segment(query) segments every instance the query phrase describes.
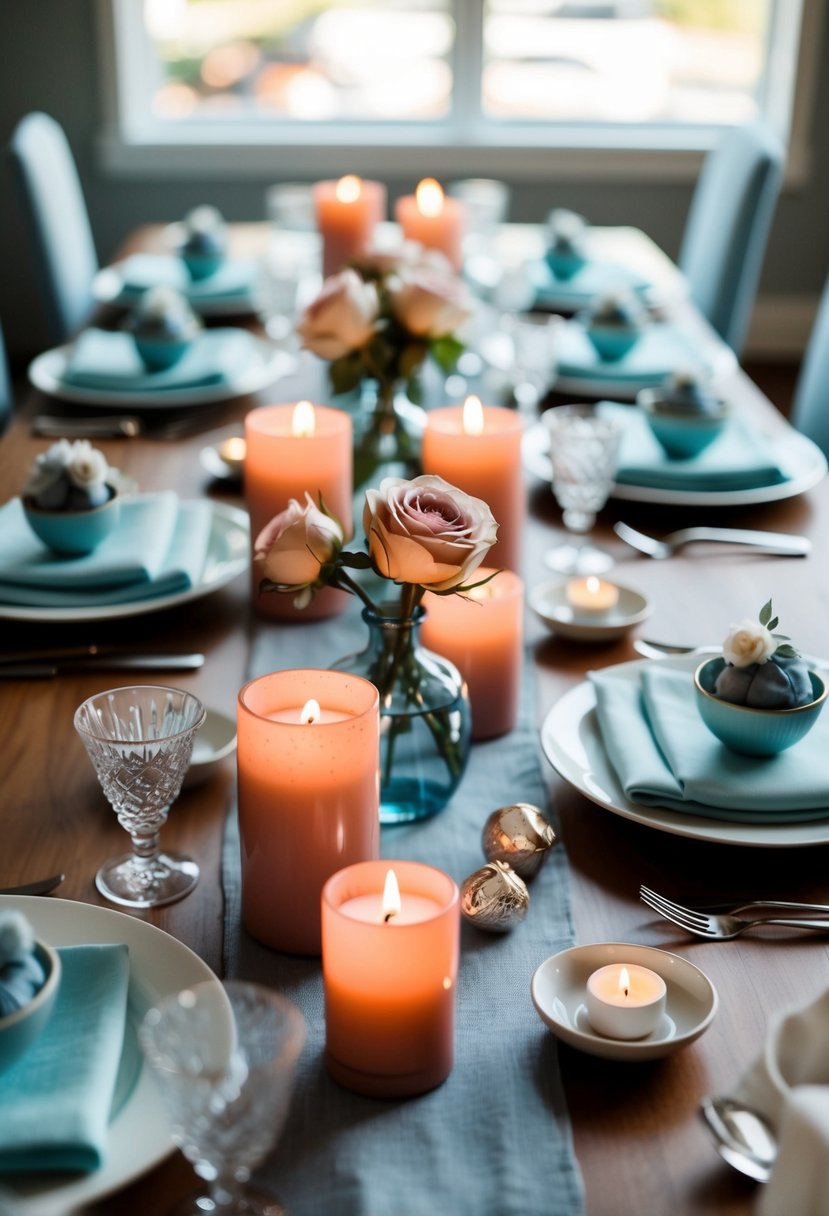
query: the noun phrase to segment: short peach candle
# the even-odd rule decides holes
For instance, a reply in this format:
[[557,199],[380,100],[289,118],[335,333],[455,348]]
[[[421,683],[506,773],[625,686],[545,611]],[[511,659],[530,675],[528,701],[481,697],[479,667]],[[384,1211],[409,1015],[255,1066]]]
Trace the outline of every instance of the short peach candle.
[[387,194],[385,186],[380,182],[363,180],[353,175],[348,175],[336,181],[322,181],[315,183],[312,190],[316,214],[317,227],[323,242],[323,273],[325,277],[337,273],[351,260],[363,253],[372,246],[376,228],[386,218]]
[[[352,423],[347,413],[337,409],[300,402],[267,406],[250,411],[245,418],[246,449],[244,471],[246,501],[250,517],[252,544],[269,520],[286,508],[291,497],[304,505],[306,490],[317,503],[321,492],[326,507],[341,521],[347,539],[353,528],[352,501]],[[345,608],[349,598],[344,592],[331,588],[321,589],[306,609],[295,609],[291,594],[274,593],[259,595],[257,570],[252,570],[252,595],[256,611],[263,616],[282,619],[317,619],[333,615]]]
[[320,895],[325,881],[344,866],[379,856],[379,699],[376,687],[360,677],[326,670],[306,669],[276,672],[249,682],[239,693],[237,723],[238,798],[242,872],[242,918],[247,931],[264,945],[293,954],[319,954],[321,949]]
[[414,195],[402,196],[395,205],[395,214],[405,240],[415,241],[428,249],[433,249],[443,253],[457,271],[462,268],[462,250],[466,213],[463,203],[458,199],[446,196],[440,184],[435,179],[427,178],[420,182]]
[[453,662],[467,682],[472,712],[472,734],[475,739],[491,738],[508,732],[515,726],[518,714],[523,645],[523,614],[524,592],[522,580],[513,571],[503,570],[496,574],[490,568],[479,568],[472,577],[474,582],[495,574],[488,582],[464,595],[437,596],[428,592],[422,601],[427,613],[420,632],[424,645]]
[[450,406],[429,410],[422,445],[422,463],[424,472],[438,475],[467,493],[486,502],[499,526],[497,543],[487,554],[487,563],[495,568],[521,569],[521,548],[526,512],[526,493],[521,458],[522,420],[513,410],[482,404],[477,397],[469,396],[462,406]]
[[454,1026],[460,930],[460,903],[457,885],[446,873],[420,863],[379,860],[351,866],[330,878],[322,892],[322,960],[325,1000],[326,1064],[330,1076],[350,1090],[375,1097],[400,1097],[423,1093],[440,1084],[451,1072],[454,1056]]
[[617,605],[619,598],[619,590],[615,585],[599,578],[593,574],[584,578],[568,580],[565,590],[567,602],[577,615],[605,615]]
[[586,1004],[588,1019],[595,1032],[610,1038],[628,1040],[643,1038],[657,1028],[665,1010],[666,1000],[666,985],[662,977],[650,969],[630,963],[607,965],[592,973],[587,981]]

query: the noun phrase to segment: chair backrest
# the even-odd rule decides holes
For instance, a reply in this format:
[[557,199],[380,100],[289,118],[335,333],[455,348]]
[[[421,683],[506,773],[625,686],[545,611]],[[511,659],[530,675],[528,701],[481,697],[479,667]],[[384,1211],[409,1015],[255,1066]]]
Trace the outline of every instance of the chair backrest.
[[51,342],[63,342],[87,320],[93,306],[92,285],[98,262],[88,214],[74,158],[62,127],[46,113],[32,112],[22,119],[13,133],[10,146],[11,163],[18,185],[32,244],[34,261]]
[[11,382],[2,328],[0,326],[0,435],[4,431],[10,420],[14,404]]
[[829,280],[827,280],[799,374],[790,415],[792,425],[820,446],[829,457]]
[[763,125],[756,123],[733,129],[706,158],[694,192],[679,255],[679,265],[689,283],[693,301],[719,334],[739,356],[746,336],[782,178],[784,155],[780,141]]

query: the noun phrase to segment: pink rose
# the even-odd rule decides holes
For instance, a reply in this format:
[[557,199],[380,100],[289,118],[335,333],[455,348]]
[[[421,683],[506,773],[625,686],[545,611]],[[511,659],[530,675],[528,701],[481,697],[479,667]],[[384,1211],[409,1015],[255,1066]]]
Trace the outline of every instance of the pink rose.
[[363,523],[372,561],[381,575],[397,582],[421,585],[435,592],[459,588],[480,564],[497,538],[497,525],[487,504],[466,494],[435,475],[422,475],[410,481],[397,478],[384,478],[378,490],[367,489]]
[[302,608],[310,602],[323,565],[331,560],[340,550],[344,540],[342,528],[338,521],[320,510],[306,490],[304,507],[295,499],[290,499],[288,507],[268,523],[256,539],[254,550],[254,560],[261,580],[271,581],[280,591],[296,593],[295,605]]
[[335,360],[365,345],[373,334],[379,310],[378,294],[375,284],[364,282],[353,269],[349,268],[325,280],[318,297],[306,308],[299,321],[297,328],[304,347],[325,360]]
[[471,299],[462,281],[422,263],[414,267],[402,267],[397,274],[389,278],[387,286],[390,309],[398,321],[415,336],[427,338],[438,338],[456,331],[472,314],[473,308]]

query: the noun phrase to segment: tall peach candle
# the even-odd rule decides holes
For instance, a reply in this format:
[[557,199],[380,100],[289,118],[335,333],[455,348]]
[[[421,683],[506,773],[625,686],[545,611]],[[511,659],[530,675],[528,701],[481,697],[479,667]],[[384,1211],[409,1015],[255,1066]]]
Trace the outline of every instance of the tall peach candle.
[[[306,490],[317,503],[320,492],[326,506],[342,523],[346,537],[350,537],[353,527],[352,500],[352,426],[350,417],[342,410],[305,403],[263,406],[246,414],[245,496],[251,523],[251,539],[254,544],[262,528],[294,498],[304,505]],[[345,608],[349,597],[341,591],[327,587],[318,592],[307,609],[295,609],[291,594],[271,593],[258,595],[257,570],[253,569],[253,604],[260,615],[280,619],[318,619],[336,614]]]
[[498,540],[487,556],[489,566],[519,571],[521,567],[521,548],[526,512],[526,494],[521,461],[522,421],[515,412],[501,407],[482,405],[476,397],[469,397],[462,406],[448,406],[429,411],[422,446],[422,463],[424,472],[438,475],[468,493],[487,502],[498,525]]
[[381,182],[364,180],[352,175],[348,175],[336,181],[319,181],[312,188],[318,229],[323,239],[323,273],[325,277],[338,272],[349,261],[367,250],[372,244],[376,227],[386,217],[387,195],[385,186]]
[[242,874],[242,919],[248,932],[265,945],[294,954],[320,954],[321,945],[320,897],[324,883],[342,867],[379,856],[379,699],[376,687],[360,677],[326,670],[306,669],[275,672],[250,682],[239,692],[237,758]]
[[[502,570],[484,585],[471,591],[467,597],[457,595],[441,596],[427,593],[423,601],[426,614],[421,630],[422,640],[429,649],[447,658],[457,666],[468,686],[472,715],[472,735],[474,739],[486,739],[507,733],[515,726],[518,714],[523,648],[523,614],[524,592],[522,580],[512,571]],[[475,582],[494,572],[490,569],[480,568],[474,574]]]
[[[322,892],[322,958],[325,1001],[327,1071],[336,1081],[355,1092],[377,1097],[400,1097],[422,1093],[440,1084],[451,1072],[454,1056],[454,1026],[460,929],[458,886],[446,873],[420,863],[381,860],[350,866],[328,880]],[[389,914],[384,899],[390,869],[399,889],[399,911]]]
[[444,254],[455,269],[459,271],[462,267],[462,247],[466,215],[465,208],[461,200],[446,196],[438,182],[428,177],[420,182],[414,195],[402,196],[395,205],[395,215],[401,228],[404,239],[417,242],[426,248],[436,250]]

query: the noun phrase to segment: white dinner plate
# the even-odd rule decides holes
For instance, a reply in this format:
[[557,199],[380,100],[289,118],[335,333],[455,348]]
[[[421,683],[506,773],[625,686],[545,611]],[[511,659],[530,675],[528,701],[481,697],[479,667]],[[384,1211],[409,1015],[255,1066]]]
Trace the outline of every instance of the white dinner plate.
[[1,896],[0,908],[16,907],[29,919],[37,935],[55,946],[120,942],[129,947],[130,971],[127,1053],[135,1051],[140,1073],[125,1102],[112,1119],[107,1159],[99,1169],[85,1175],[40,1175],[34,1180],[5,1175],[2,1183],[18,1201],[14,1211],[22,1216],[62,1216],[116,1191],[160,1163],[173,1149],[168,1123],[152,1078],[140,1059],[134,1033],[145,1011],[160,998],[194,984],[218,979],[207,965],[189,948],[151,924],[124,913],[94,905],[48,897]]
[[[559,775],[591,801],[609,811],[648,827],[677,835],[720,843],[764,847],[800,847],[829,842],[829,806],[824,820],[787,824],[736,823],[657,807],[646,807],[632,802],[626,797],[603,746],[597,720],[595,694],[591,682],[584,681],[563,695],[547,714],[541,728],[541,743],[545,755]],[[613,666],[615,673],[638,683],[642,669],[655,661],[683,671],[693,671],[700,662],[698,654],[654,660],[642,659]]]
[[[188,295],[188,301],[193,309],[202,316],[211,317],[250,316],[256,313],[254,294],[236,293],[231,295],[206,296]],[[122,267],[117,263],[99,271],[93,280],[92,291],[95,300],[100,303],[128,307],[134,306],[137,296],[135,292],[124,294],[124,281]]]
[[[669,505],[696,506],[734,506],[775,501],[798,495],[810,489],[821,481],[827,472],[827,460],[820,448],[808,438],[785,424],[769,435],[780,465],[789,473],[787,480],[764,486],[731,490],[705,491],[682,488],[661,488],[615,483],[610,493],[612,497],[621,500]],[[552,469],[549,453],[549,432],[543,422],[537,422],[526,429],[522,437],[522,457],[525,468],[539,479],[552,483]]]
[[251,333],[251,356],[242,371],[220,383],[204,385],[147,390],[105,389],[67,384],[64,379],[71,347],[66,345],[49,350],[36,357],[28,367],[29,380],[35,388],[58,399],[95,408],[109,409],[114,406],[166,409],[221,402],[260,391],[287,372],[288,366],[284,353]]
[[[629,402],[633,402],[640,391],[647,388],[654,388],[660,377],[651,374],[637,378],[631,377],[614,378],[612,362],[603,367],[600,374],[557,375],[551,387],[559,394],[573,394],[577,397],[591,397]],[[684,362],[714,380],[732,375],[738,365],[734,351],[724,343],[711,340],[697,354],[696,345],[689,345]],[[572,325],[576,322],[564,322]]]
[[163,610],[204,596],[224,586],[247,568],[250,560],[249,521],[245,511],[217,502],[211,502],[212,519],[205,565],[199,582],[186,590],[141,600],[89,607],[39,607],[0,603],[0,619],[64,623],[80,621],[107,620],[142,615]]

